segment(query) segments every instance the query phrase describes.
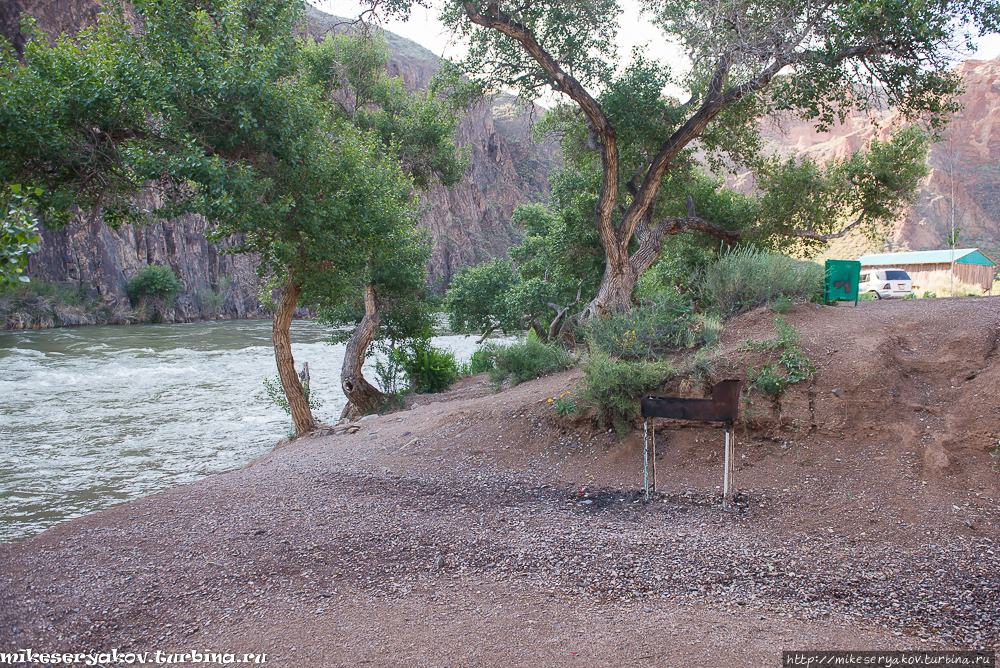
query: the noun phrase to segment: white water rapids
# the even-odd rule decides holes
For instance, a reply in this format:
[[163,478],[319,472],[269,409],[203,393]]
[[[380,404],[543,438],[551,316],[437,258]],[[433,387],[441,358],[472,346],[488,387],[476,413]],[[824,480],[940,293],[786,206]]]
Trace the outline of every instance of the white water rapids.
[[[277,377],[268,320],[239,320],[184,324],[83,327],[0,333],[0,543],[25,538],[62,521],[215,474],[234,470],[271,450],[291,429],[291,419],[265,396],[262,379]],[[338,380],[345,346],[326,344],[327,328],[312,322],[297,321],[292,324],[292,346],[297,368],[309,362],[312,390],[325,404],[314,413],[321,422],[336,423],[345,402]],[[454,350],[460,362],[468,360],[475,348],[476,337],[445,336],[433,338],[433,345]],[[369,360],[364,374],[375,383],[374,360]]]

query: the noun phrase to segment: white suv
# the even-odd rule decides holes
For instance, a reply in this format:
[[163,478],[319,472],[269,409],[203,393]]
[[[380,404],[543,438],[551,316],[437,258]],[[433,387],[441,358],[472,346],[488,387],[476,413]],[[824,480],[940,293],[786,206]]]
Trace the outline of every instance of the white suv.
[[859,285],[859,294],[874,293],[879,300],[883,298],[904,297],[913,293],[912,279],[903,269],[891,268],[865,268],[861,270]]

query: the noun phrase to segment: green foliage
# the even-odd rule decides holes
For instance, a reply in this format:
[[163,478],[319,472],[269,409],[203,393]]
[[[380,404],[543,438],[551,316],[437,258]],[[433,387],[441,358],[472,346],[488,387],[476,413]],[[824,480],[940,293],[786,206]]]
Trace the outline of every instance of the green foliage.
[[794,300],[790,297],[782,294],[770,304],[771,311],[781,314],[787,313],[791,309],[794,304]]
[[747,372],[751,387],[757,389],[773,396],[777,396],[784,392],[789,386],[799,382],[811,379],[816,372],[815,368],[798,345],[800,334],[789,322],[780,316],[776,316],[775,321],[776,338],[765,342],[749,340],[744,344],[743,349],[767,352],[769,357],[777,359],[762,366],[759,370],[749,367]]
[[657,303],[668,301],[679,301],[683,295],[690,299],[696,296],[696,292],[691,292],[702,281],[706,267],[714,260],[718,244],[710,241],[708,237],[688,235],[677,235],[665,240],[663,253],[651,267],[640,278],[636,287],[636,295],[641,302],[649,301]]
[[522,328],[517,316],[510,313],[505,302],[506,296],[517,280],[512,264],[507,260],[495,259],[489,262],[464,269],[454,277],[445,298],[444,306],[449,319],[449,329],[455,333],[481,333],[485,335],[497,329],[507,334]]
[[[556,214],[540,204],[519,205],[513,213],[512,222],[523,227],[526,233],[525,240],[509,249],[511,260],[498,259],[465,269],[454,278],[445,299],[445,307],[452,331],[489,333],[497,329],[509,335],[533,325],[545,329],[563,308],[570,308],[564,318],[583,308],[583,300],[596,292],[603,263],[599,240],[585,218],[575,217],[568,207]],[[558,203],[572,196],[564,177],[554,188],[554,198]]]
[[492,359],[493,368],[490,372],[491,383],[498,388],[506,382],[511,387],[536,378],[570,368],[574,362],[572,355],[562,348],[555,345],[542,343],[530,330],[528,336],[522,341],[508,345],[489,344],[481,349]]
[[555,409],[560,416],[566,416],[573,412],[577,409],[577,403],[573,398],[569,396],[569,392],[565,392],[558,397],[555,403]]
[[880,299],[874,291],[870,291],[865,293],[860,294],[858,298],[859,302],[874,301]]
[[159,265],[147,265],[132,279],[127,283],[127,294],[134,305],[144,300],[159,300],[163,302],[165,308],[171,308],[176,297],[183,289],[183,285],[170,267]]
[[394,396],[398,397],[402,394],[404,389],[402,383],[404,379],[408,357],[404,349],[392,346],[385,343],[379,343],[374,347],[382,356],[376,358],[376,377],[380,388],[384,394],[390,397]]
[[461,372],[466,375],[476,375],[487,371],[491,371],[494,367],[494,360],[491,353],[492,345],[488,343],[486,347],[482,347],[473,352],[469,361],[462,365]]
[[405,365],[406,374],[414,391],[422,393],[434,393],[447,391],[451,384],[459,378],[459,370],[453,352],[433,347],[428,338],[420,338],[412,341],[408,346]]
[[[262,381],[266,395],[272,403],[282,409],[286,414],[291,415],[290,408],[279,377],[275,375],[274,379],[265,377]],[[308,380],[303,383],[303,388],[310,410],[318,410],[324,403],[320,398],[312,394],[310,390]],[[290,441],[294,436],[294,429],[290,437]]]
[[585,376],[580,394],[581,402],[596,409],[598,422],[606,427],[613,426],[620,438],[624,438],[640,415],[639,399],[645,394],[659,390],[676,371],[664,361],[623,361],[601,352],[593,352],[583,365]]
[[219,278],[217,288],[213,289],[209,288],[204,288],[196,290],[195,297],[196,302],[203,315],[210,319],[214,319],[225,302],[229,291],[233,283],[233,277],[227,275]]
[[19,184],[15,184],[0,196],[0,208],[5,212],[0,231],[0,287],[18,282],[29,282],[29,278],[23,273],[27,267],[27,259],[29,254],[38,252],[38,243],[41,239],[38,233],[38,222],[32,211],[34,203],[30,193],[37,197],[43,193],[39,187],[25,192]]
[[677,350],[715,343],[722,328],[721,322],[717,316],[694,313],[690,302],[668,301],[664,303],[633,308],[631,312],[592,320],[585,326],[585,336],[592,349],[623,360],[652,360]]
[[780,299],[799,301],[813,301],[822,297],[824,274],[823,267],[813,262],[796,260],[780,253],[763,251],[746,247],[728,252],[719,257],[717,261],[706,268],[704,282],[700,288],[702,301],[724,316],[762,306]]
[[[350,316],[364,289],[373,288],[385,298],[387,330],[399,311],[411,314],[425,279],[427,239],[416,231],[417,203],[413,190],[437,180],[453,184],[465,168],[454,147],[454,131],[459,119],[444,97],[406,94],[401,78],[387,77],[385,43],[367,32],[341,33],[317,45],[296,38],[305,5],[295,0],[134,0],[128,9],[109,5],[98,27],[50,45],[39,35],[28,41],[20,64],[11,48],[0,48],[0,182],[30,182],[46,187],[37,209],[48,225],[59,225],[70,219],[74,204],[101,214],[110,225],[187,212],[203,213],[214,225],[211,234],[216,239],[240,238],[243,242],[229,252],[258,254],[260,272],[310,302]],[[137,209],[138,194],[151,183],[157,189],[156,212]],[[200,301],[214,309],[214,298],[202,293]]]
[[922,298],[937,298],[937,294],[935,292],[929,291],[925,291],[922,296]]
[[[725,241],[802,254],[813,253],[835,235],[852,231],[877,239],[912,196],[925,168],[927,133],[941,127],[956,110],[960,79],[949,63],[955,44],[971,47],[975,32],[993,33],[1000,27],[1000,1],[964,0],[837,2],[818,5],[804,0],[778,3],[716,2],[666,0],[643,5],[665,42],[681,44],[693,64],[681,77],[636,49],[629,60],[611,50],[624,9],[620,3],[562,1],[469,3],[448,0],[442,18],[471,45],[459,67],[486,90],[516,89],[528,100],[547,86],[568,102],[550,111],[538,127],[561,140],[565,168],[553,179],[554,191],[561,177],[578,185],[570,198],[554,198],[553,218],[590,224],[607,256],[607,304],[594,304],[594,311],[624,309],[633,283],[663,251],[670,256],[676,245],[663,239],[695,229]],[[760,133],[763,117],[798,117],[825,132],[849,113],[881,113],[888,108],[898,109],[906,120],[917,122],[844,158],[820,164],[804,156],[770,155]],[[726,175],[742,172],[753,178],[754,191],[745,195],[723,186]],[[397,11],[414,3],[402,0],[387,4],[370,2],[374,10]],[[662,94],[668,82],[684,89],[679,100]],[[684,288],[671,275],[666,287]],[[525,297],[538,296],[537,284]]]
[[916,294],[911,292],[903,297],[903,299],[917,299],[917,295]]

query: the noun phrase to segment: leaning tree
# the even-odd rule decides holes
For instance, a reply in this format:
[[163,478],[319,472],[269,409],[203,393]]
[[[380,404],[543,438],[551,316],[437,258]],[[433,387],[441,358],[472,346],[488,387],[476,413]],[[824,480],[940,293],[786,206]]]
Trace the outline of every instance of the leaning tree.
[[[584,135],[580,141],[599,160],[600,180],[592,215],[607,259],[601,283],[585,315],[628,310],[635,283],[660,255],[666,237],[696,230],[731,243],[756,235],[782,236],[819,244],[853,230],[872,228],[888,220],[913,190],[923,153],[923,137],[915,131],[872,146],[874,155],[859,154],[828,169],[808,161],[767,159],[758,129],[763,117],[790,113],[825,130],[848,113],[866,113],[894,107],[904,119],[935,129],[957,108],[952,99],[961,82],[948,68],[956,46],[972,48],[969,31],[997,32],[1000,6],[996,0],[851,0],[760,2],[753,0],[642,0],[642,7],[662,32],[663,40],[682,46],[690,58],[690,70],[674,78],[666,67],[638,56],[624,68],[613,54],[621,7],[613,0],[514,1],[449,0],[441,13],[447,24],[469,40],[470,51],[460,66],[471,76],[494,88],[515,88],[527,98],[551,90],[566,102]],[[716,170],[749,170],[769,197],[758,209],[767,216],[748,228],[726,226],[700,210],[692,192],[683,187],[692,163],[703,163]],[[382,0],[371,5],[388,13],[407,11],[412,1]],[[691,96],[685,101],[668,99],[662,92],[668,80],[679,84]]]
[[291,320],[303,292],[324,290],[330,296],[350,294],[371,267],[366,249],[377,243],[404,250],[420,241],[411,234],[414,207],[413,186],[420,155],[345,116],[330,94],[335,85],[323,74],[322,59],[296,35],[303,13],[299,0],[134,0],[128,7],[109,2],[98,26],[50,45],[41,34],[31,36],[20,51],[0,43],[0,183],[23,183],[40,186],[32,206],[49,226],[64,223],[79,207],[113,225],[188,212],[203,213],[215,226],[213,235],[241,240],[232,251],[258,253],[262,273],[273,272],[279,286],[272,332],[279,377],[299,436],[318,427],[294,367],[289,334]]

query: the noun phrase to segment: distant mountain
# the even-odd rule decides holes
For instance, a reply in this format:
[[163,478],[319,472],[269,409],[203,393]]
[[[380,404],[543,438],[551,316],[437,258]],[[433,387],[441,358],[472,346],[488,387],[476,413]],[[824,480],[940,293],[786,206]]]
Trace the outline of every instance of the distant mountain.
[[[831,248],[831,257],[856,257],[866,251],[889,250],[921,250],[946,248],[954,202],[955,226],[962,228],[957,243],[962,247],[978,247],[995,260],[1000,259],[1000,58],[988,61],[967,60],[956,68],[964,80],[964,91],[958,98],[964,108],[944,130],[942,140],[930,146],[927,163],[932,172],[921,182],[916,204],[909,208],[883,245],[875,245],[858,237],[839,241]],[[844,157],[875,137],[883,139],[901,120],[896,112],[888,112],[878,116],[876,125],[867,117],[854,115],[828,133],[818,133],[808,124],[791,123],[781,128],[772,125],[765,131],[771,142],[780,149],[800,151],[817,158]]]
[[[429,230],[435,243],[429,267],[431,282],[441,291],[459,268],[507,253],[507,249],[522,238],[522,232],[509,221],[517,204],[549,199],[548,173],[559,161],[555,144],[536,145],[528,138],[531,118],[541,110],[522,107],[509,97],[478,105],[460,124],[457,135],[461,145],[468,147],[470,167],[462,181],[451,189],[439,187],[422,196],[425,209],[421,224]],[[196,292],[219,287],[221,278],[231,275],[236,281],[227,289],[223,317],[252,317],[261,315],[257,292],[259,282],[253,257],[226,255],[221,247],[206,240],[207,221],[195,215],[168,221],[153,219],[146,225],[109,229],[101,219],[82,215],[62,231],[44,231],[39,253],[31,257],[28,273],[33,277],[79,285],[112,301],[126,299],[125,284],[149,263],[170,265],[186,286],[169,318],[178,322],[202,319]],[[16,44],[24,42],[19,29],[22,12],[35,18],[39,28],[48,35],[75,34],[82,28],[95,24],[102,7],[98,0],[17,0],[0,3],[0,33]],[[426,87],[438,68],[438,59],[432,52],[411,41],[387,32],[386,37],[391,50],[389,74],[401,76],[410,90]],[[345,24],[342,20],[310,8],[305,30],[316,38]]]

